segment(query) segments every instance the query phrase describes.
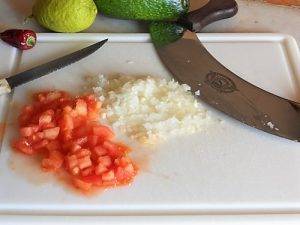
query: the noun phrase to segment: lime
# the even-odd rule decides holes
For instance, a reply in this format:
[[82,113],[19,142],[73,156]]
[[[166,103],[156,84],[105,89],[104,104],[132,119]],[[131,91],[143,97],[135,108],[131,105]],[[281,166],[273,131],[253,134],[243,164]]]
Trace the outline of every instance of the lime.
[[37,0],[33,7],[33,15],[39,24],[48,29],[58,32],[78,32],[88,28],[94,22],[97,12],[97,8],[93,0]]

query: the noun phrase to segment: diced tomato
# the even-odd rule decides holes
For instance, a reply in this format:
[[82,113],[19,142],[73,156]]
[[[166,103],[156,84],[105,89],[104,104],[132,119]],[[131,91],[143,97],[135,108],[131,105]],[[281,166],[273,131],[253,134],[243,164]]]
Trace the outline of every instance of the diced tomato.
[[62,149],[61,148],[59,141],[55,140],[54,141],[50,141],[47,145],[46,148],[50,151],[54,151]]
[[62,95],[62,93],[58,91],[53,91],[55,92],[51,92],[47,93],[46,97],[46,101],[51,102],[49,101],[53,101],[59,99]]
[[34,151],[29,142],[24,138],[20,138],[19,140],[13,142],[12,145],[13,147],[26,154],[31,155],[35,152]]
[[103,173],[108,171],[107,167],[101,164],[98,164],[95,169],[95,174],[98,175],[102,175]]
[[99,123],[99,115],[101,108],[101,104],[94,95],[89,95],[77,98],[70,98],[67,93],[58,91],[36,93],[34,97],[35,100],[32,105],[28,105],[23,108],[19,116],[20,134],[20,138],[12,143],[12,147],[23,153],[29,155],[40,152],[47,156],[41,160],[41,165],[42,169],[49,172],[54,172],[60,169],[65,169],[72,179],[74,186],[84,191],[90,190],[92,186],[110,187],[131,182],[136,174],[137,170],[130,158],[126,155],[130,150],[127,146],[114,142],[114,133],[110,128]]
[[99,112],[93,111],[89,111],[87,117],[90,121],[97,121],[99,117]]
[[33,150],[39,150],[44,148],[48,145],[49,141],[44,139],[45,140],[42,140],[33,144],[32,146]]
[[86,156],[90,156],[91,155],[91,151],[87,149],[81,149],[76,152],[75,153],[75,154],[77,158],[81,158]]
[[34,134],[30,136],[29,136],[27,140],[31,143],[35,143],[42,140],[44,137],[44,136],[43,132],[39,132]]
[[106,167],[107,167],[111,166],[112,162],[112,160],[110,156],[102,156],[98,158],[98,163]]
[[85,182],[83,180],[76,178],[74,178],[73,181],[74,186],[84,191],[87,191],[91,189],[92,185],[91,183]]
[[25,127],[21,127],[20,130],[20,135],[24,137],[28,137],[32,135],[38,131],[39,127],[37,126],[29,126]]
[[95,171],[95,170],[94,166],[91,166],[81,171],[81,175],[84,176],[88,176],[92,175]]
[[87,103],[83,100],[82,99],[78,99],[77,98],[76,103],[75,109],[79,116],[87,116],[88,111],[87,107]]
[[66,163],[68,168],[71,169],[77,166],[78,165],[78,161],[76,156],[74,155],[70,155],[72,156],[67,156],[66,159]]
[[90,147],[93,147],[97,145],[98,143],[99,137],[95,135],[89,135],[88,138],[88,143]]
[[72,154],[73,153],[78,152],[81,148],[81,146],[77,144],[73,143],[72,142],[69,150]]
[[112,157],[118,157],[122,155],[123,153],[121,149],[120,149],[118,145],[112,142],[107,140],[107,142],[106,140],[103,144],[103,147],[108,150],[108,154]]
[[62,165],[64,160],[63,161],[63,156],[60,152],[56,150],[51,150],[53,151],[49,151],[49,157],[42,160],[42,168],[47,171],[55,171],[59,169]]
[[106,126],[100,125],[96,126],[94,126],[93,129],[93,134],[96,135],[105,140],[112,140],[110,139],[114,138],[114,134],[112,130]]
[[78,144],[79,145],[83,145],[88,142],[88,137],[86,136],[84,136],[82,137],[75,140],[74,139],[74,143]]
[[42,126],[51,122],[52,120],[52,116],[48,114],[42,114],[39,118],[39,126]]
[[102,180],[105,181],[111,181],[115,179],[115,175],[113,170],[111,170],[103,174],[102,175]]
[[65,130],[67,131],[63,131],[61,136],[63,141],[63,142],[67,142],[71,141],[73,137],[72,134],[72,130]]
[[121,167],[117,167],[115,174],[116,178],[118,181],[122,181],[126,179],[126,174],[124,170],[125,169]]
[[109,151],[101,146],[96,146],[95,148],[94,146],[93,152],[98,156],[103,156],[107,154],[108,152]]
[[73,120],[71,116],[67,114],[65,114],[62,118],[62,120],[60,122],[60,128],[63,130],[61,131],[71,130],[75,127],[74,126]]
[[82,127],[78,127],[73,130],[73,135],[75,138],[79,138],[85,136],[87,136],[89,132],[89,127],[85,126],[80,126]]
[[82,158],[79,158],[78,161],[78,165],[80,169],[81,170],[82,170],[91,166],[92,166],[92,162],[90,156],[86,156]]
[[103,184],[102,183],[102,176],[96,175],[88,175],[90,176],[86,176],[82,178],[83,181],[89,183],[99,185]]
[[85,125],[87,121],[86,122],[86,117],[82,116],[78,116],[74,118],[73,119],[73,123],[75,128],[82,127],[80,126],[85,126]]
[[58,137],[60,129],[59,127],[54,127],[56,128],[52,128],[44,130],[43,129],[44,137],[44,138],[50,140],[54,140]]

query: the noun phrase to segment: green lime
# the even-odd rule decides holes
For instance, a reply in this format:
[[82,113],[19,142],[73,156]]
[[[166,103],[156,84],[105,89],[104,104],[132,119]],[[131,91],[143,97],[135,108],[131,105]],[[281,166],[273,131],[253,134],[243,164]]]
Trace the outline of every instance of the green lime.
[[33,7],[33,15],[39,24],[48,29],[58,32],[78,32],[86,29],[91,26],[94,21],[96,17],[97,12],[97,8],[93,0],[37,0]]

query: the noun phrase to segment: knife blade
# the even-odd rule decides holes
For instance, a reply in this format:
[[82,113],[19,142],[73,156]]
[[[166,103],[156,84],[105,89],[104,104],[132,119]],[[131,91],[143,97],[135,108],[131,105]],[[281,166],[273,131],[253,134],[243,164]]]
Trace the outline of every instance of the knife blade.
[[[194,30],[198,31],[211,22],[225,17],[221,15],[223,6],[219,0],[211,0],[208,7],[199,9],[197,13],[194,12],[186,17],[187,28],[191,31],[186,31],[181,39],[163,46],[156,46],[157,52],[161,60],[177,81],[183,84],[187,84],[191,87],[191,91],[200,94],[195,96],[207,103],[216,109],[250,126],[275,135],[296,141],[300,141],[300,103],[285,99],[270,93],[255,86],[239,77],[215,59],[206,49],[199,40]],[[232,0],[222,0],[223,3],[226,2],[227,6],[234,5]],[[193,19],[188,19],[191,14]],[[197,25],[195,22],[196,17]]]
[[49,62],[23,72],[17,74],[12,76],[5,79],[0,79],[0,95],[11,92],[12,89],[18,86],[48,74],[67,66],[76,62],[88,56],[93,53],[104,45],[109,39],[104,40],[99,42],[82,49]]

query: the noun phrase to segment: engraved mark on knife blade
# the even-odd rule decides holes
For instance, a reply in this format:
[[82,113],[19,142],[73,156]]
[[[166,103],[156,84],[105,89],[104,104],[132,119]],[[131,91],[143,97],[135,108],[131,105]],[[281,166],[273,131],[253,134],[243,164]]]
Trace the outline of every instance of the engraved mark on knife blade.
[[231,93],[235,91],[237,91],[236,85],[235,84],[231,79],[224,75],[216,72],[210,71],[206,76],[206,78],[205,83],[206,83],[213,88],[219,92],[224,93]]

